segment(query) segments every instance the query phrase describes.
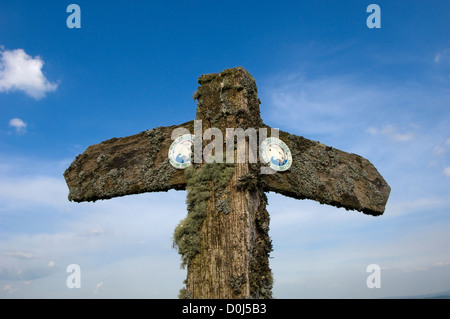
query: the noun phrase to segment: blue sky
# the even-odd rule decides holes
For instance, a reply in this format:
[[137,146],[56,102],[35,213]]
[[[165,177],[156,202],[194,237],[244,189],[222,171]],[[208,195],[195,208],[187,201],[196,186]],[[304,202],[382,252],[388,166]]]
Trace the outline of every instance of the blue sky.
[[[246,68],[257,81],[262,117],[267,124],[369,158],[393,188],[384,215],[376,218],[307,201],[300,201],[270,193],[268,210],[271,215],[271,235],[274,246],[271,263],[275,281],[274,296],[280,298],[370,298],[427,294],[450,290],[450,198],[450,7],[446,1],[250,1],[188,1],[132,3],[128,1],[0,1],[0,298],[176,298],[186,272],[180,268],[180,258],[170,242],[174,228],[186,214],[184,191],[138,195],[93,203],[74,204],[67,200],[68,190],[62,175],[72,160],[88,146],[110,138],[126,136],[159,126],[178,124],[195,118],[196,106],[191,96],[196,89],[198,76],[238,66]],[[73,2],[81,7],[81,29],[68,29],[66,7]],[[68,289],[66,266],[74,263],[81,267],[81,289]],[[381,29],[368,29],[366,6],[377,3],[381,10]],[[381,288],[368,289],[366,266],[377,263],[381,268]]]

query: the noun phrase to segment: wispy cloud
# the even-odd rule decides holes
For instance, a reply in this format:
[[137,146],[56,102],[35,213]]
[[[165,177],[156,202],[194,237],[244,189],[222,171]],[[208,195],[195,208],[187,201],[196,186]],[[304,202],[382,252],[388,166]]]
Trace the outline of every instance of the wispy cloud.
[[23,251],[10,251],[2,253],[5,255],[5,256],[18,258],[19,259],[32,259],[36,258],[32,253]]
[[450,138],[449,138],[445,140],[445,142],[436,146],[435,147],[433,150],[433,154],[436,156],[440,156],[445,154],[450,148]]
[[14,118],[9,121],[9,126],[14,128],[14,129],[17,134],[22,134],[26,133],[27,124],[21,119],[19,118]]
[[103,286],[103,282],[98,282],[95,287],[94,292],[94,294],[97,294],[99,289]]
[[9,294],[13,292],[13,289],[11,285],[10,284],[6,284],[8,285],[3,286],[2,291],[7,293]]
[[450,49],[443,49],[435,54],[434,61],[436,64],[449,63],[450,61]]
[[0,280],[13,281],[30,281],[44,277],[45,277],[53,273],[56,270],[52,267],[48,267],[40,265],[36,263],[31,264],[29,263],[23,263],[21,264],[16,264],[4,266],[0,266]]
[[414,138],[415,134],[414,133],[410,131],[404,132],[400,132],[395,124],[389,124],[379,128],[372,126],[365,131],[374,136],[379,135],[385,136],[386,137],[390,140],[396,142],[406,142],[410,141]]
[[450,166],[449,166],[445,168],[443,172],[445,176],[450,177]]
[[389,212],[388,217],[393,217],[404,216],[406,215],[420,213],[427,210],[435,210],[444,209],[450,206],[450,199],[434,196],[436,197],[424,197],[412,199],[408,200],[396,201],[389,205]]
[[42,70],[45,62],[38,56],[34,57],[29,56],[23,49],[17,49],[13,50],[4,50],[0,51],[0,92],[18,91],[22,91],[33,98],[40,99],[44,97],[47,92],[51,92],[56,90],[58,85],[47,80]]
[[41,176],[13,178],[5,176],[3,176],[0,182],[0,199],[2,199],[3,207],[14,208],[23,207],[32,205],[36,208],[36,205],[43,205],[58,208],[56,207],[62,208],[67,206],[67,187],[62,178],[57,178],[45,176]]
[[292,74],[273,78],[265,93],[268,106],[263,110],[268,112],[271,119],[276,122],[283,123],[283,125],[297,127],[306,134],[321,134],[334,133],[340,130],[361,118],[364,112],[372,110],[376,107],[375,101],[380,98],[376,89],[369,87],[363,87],[354,83],[347,77],[336,77],[309,79],[300,74]]
[[101,229],[93,228],[95,229],[90,229],[85,231],[85,232],[79,234],[76,236],[83,237],[95,237],[99,236],[106,233],[105,232],[105,231]]
[[309,77],[300,72],[275,76],[267,80],[262,95],[262,110],[273,124],[304,134],[313,137],[327,136],[350,132],[361,133],[370,128],[368,132],[384,136],[393,141],[402,142],[409,141],[414,138],[413,130],[404,131],[402,128],[411,124],[411,112],[425,104],[430,102],[424,88],[420,89],[394,83],[389,86],[385,83],[369,81],[356,75],[333,75],[325,77]]

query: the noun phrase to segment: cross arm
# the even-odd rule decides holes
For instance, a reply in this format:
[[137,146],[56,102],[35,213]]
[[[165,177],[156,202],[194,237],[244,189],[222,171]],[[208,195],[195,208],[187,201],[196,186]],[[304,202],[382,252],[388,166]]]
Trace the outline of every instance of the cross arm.
[[186,183],[182,170],[177,170],[171,166],[168,160],[168,151],[172,142],[171,135],[174,129],[181,127],[191,129],[193,121],[176,126],[160,127],[134,135],[121,138],[114,138],[95,145],[90,146],[74,160],[64,173],[65,180],[69,188],[69,200],[77,202],[90,201],[146,192],[168,191],[170,189],[184,190]]
[[312,199],[321,203],[358,211],[375,216],[383,214],[390,192],[389,186],[374,166],[366,159],[358,155],[345,152],[305,138],[280,131],[279,136],[290,148],[293,160],[289,170],[264,176],[266,191],[271,191],[298,199]]

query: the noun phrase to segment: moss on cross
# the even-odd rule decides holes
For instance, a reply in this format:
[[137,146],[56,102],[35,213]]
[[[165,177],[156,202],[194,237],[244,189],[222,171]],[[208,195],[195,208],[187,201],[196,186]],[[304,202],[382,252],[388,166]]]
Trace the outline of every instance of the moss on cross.
[[207,211],[206,204],[209,198],[213,195],[221,204],[224,199],[218,199],[224,195],[224,189],[230,180],[234,173],[234,164],[222,163],[215,163],[213,164],[205,164],[199,167],[189,166],[185,171],[185,176],[187,183],[186,187],[187,191],[187,201],[186,199],[188,213],[187,217],[180,221],[174,232],[173,239],[173,246],[177,248],[182,260],[181,266],[184,268],[191,259],[195,257],[200,250],[201,236],[200,230]]

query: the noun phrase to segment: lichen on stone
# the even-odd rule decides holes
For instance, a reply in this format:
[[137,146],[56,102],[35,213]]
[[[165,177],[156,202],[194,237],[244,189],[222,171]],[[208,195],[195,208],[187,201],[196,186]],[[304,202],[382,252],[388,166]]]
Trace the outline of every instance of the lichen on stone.
[[[181,266],[184,268],[192,258],[194,258],[200,251],[202,237],[201,234],[201,227],[207,213],[207,202],[213,194],[218,194],[223,193],[224,188],[226,187],[234,173],[234,165],[225,163],[213,163],[209,164],[205,164],[199,167],[191,166],[185,169],[185,173],[187,196],[186,200],[188,213],[187,217],[180,221],[174,232],[173,239],[173,247],[177,248],[182,260]],[[229,213],[229,204],[227,212],[227,204],[223,200],[219,205],[222,212]]]
[[149,151],[146,159],[141,167],[140,175],[141,181],[144,186],[145,191],[166,190],[170,188],[169,182],[171,177],[176,173],[176,169],[172,165],[171,166],[168,157],[163,160],[156,160],[156,157],[160,151],[163,141],[167,138],[164,133],[163,127],[159,127],[145,132],[150,145]]
[[145,169],[142,174],[142,179],[145,186],[145,191],[158,191],[167,190],[170,188],[169,181],[172,176],[176,173],[176,169],[170,164],[169,159],[165,159],[162,163],[157,164],[156,166],[154,165],[150,168]]
[[234,295],[236,295],[236,296],[241,294],[243,285],[247,282],[247,279],[245,274],[243,272],[242,274],[234,276],[230,278],[228,283],[232,290]]
[[226,215],[230,212],[230,208],[228,199],[219,199],[218,201],[217,199],[216,208],[217,212],[222,213]]
[[97,157],[96,162],[99,166],[100,167],[108,165],[110,160],[110,155],[108,154],[101,154]]
[[164,141],[165,137],[163,130],[163,127],[158,127],[151,130],[148,130],[145,132],[147,136],[149,142],[151,146],[148,156],[144,165],[147,169],[154,165],[153,164],[155,157],[159,151],[161,146],[161,143]]
[[192,299],[192,294],[184,287],[180,289],[178,296],[179,299]]
[[[94,201],[100,198],[110,198],[114,197],[117,193],[126,195],[129,183],[123,177],[125,170],[124,168],[116,169],[118,168],[112,168],[108,172],[101,175],[95,176],[89,181],[89,186],[85,188],[88,189],[87,190],[84,196],[90,200]],[[110,185],[114,185],[114,187],[110,187]]]
[[199,90],[196,90],[193,95],[192,98],[195,100],[193,101],[198,100],[199,100],[199,99],[201,96],[201,94]]
[[264,192],[261,194],[261,203],[263,208],[258,210],[255,219],[256,233],[258,234],[257,243],[254,247],[251,255],[250,266],[251,271],[249,274],[250,298],[257,299],[268,299],[272,298],[273,279],[273,275],[269,265],[269,258],[270,254],[273,249],[272,242],[268,234],[269,230],[270,217],[265,207],[267,203],[267,198]]

